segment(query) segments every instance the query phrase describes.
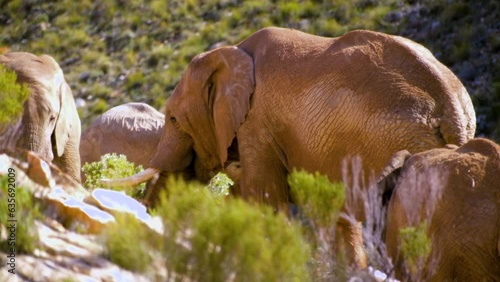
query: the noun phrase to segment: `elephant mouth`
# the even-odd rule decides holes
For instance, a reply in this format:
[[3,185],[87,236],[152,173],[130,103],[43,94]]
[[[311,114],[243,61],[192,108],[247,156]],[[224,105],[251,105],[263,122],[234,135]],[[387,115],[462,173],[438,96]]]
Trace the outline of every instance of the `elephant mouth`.
[[[207,182],[214,176],[224,168],[224,170],[232,164],[239,163],[239,159],[238,144],[236,138],[228,150],[228,158],[225,164],[212,169],[208,169],[199,162],[196,154],[194,154],[193,158],[187,168],[183,171],[185,176],[188,175],[188,179],[195,178],[202,182]],[[139,173],[128,177],[116,179],[100,179],[99,183],[108,187],[128,187],[138,185],[152,179],[157,174],[165,171],[155,168],[150,167]]]

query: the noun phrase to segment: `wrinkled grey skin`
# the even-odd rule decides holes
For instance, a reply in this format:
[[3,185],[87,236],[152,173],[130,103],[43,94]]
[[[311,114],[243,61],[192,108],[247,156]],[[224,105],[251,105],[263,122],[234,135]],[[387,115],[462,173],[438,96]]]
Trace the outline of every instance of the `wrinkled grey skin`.
[[387,221],[386,242],[388,253],[392,258],[396,272],[396,278],[404,279],[407,274],[404,258],[400,250],[400,241],[399,230],[409,226],[417,226],[426,221],[428,227],[427,235],[431,243],[431,253],[424,261],[423,272],[415,278],[419,281],[500,281],[500,146],[489,140],[477,138],[460,147],[454,146],[426,151],[412,156],[407,152],[400,155],[401,164],[388,168],[394,172],[386,174],[385,190],[394,190],[389,202]]
[[17,73],[17,81],[28,85],[30,92],[30,96],[24,105],[24,110],[21,118],[16,122],[4,128],[0,128],[0,148],[22,148],[38,153],[45,159],[54,163],[75,180],[80,181],[80,158],[78,149],[80,140],[81,126],[80,121],[71,90],[64,78],[64,74],[55,60],[47,55],[37,56],[31,53],[19,52],[13,52],[0,56],[0,63]]
[[99,116],[82,134],[80,146],[80,153],[82,165],[89,162],[99,161],[102,155],[109,153],[113,153],[126,155],[127,159],[137,165],[147,166],[155,151],[162,134],[164,125],[164,115],[149,105],[142,103],[127,103],[113,108]]

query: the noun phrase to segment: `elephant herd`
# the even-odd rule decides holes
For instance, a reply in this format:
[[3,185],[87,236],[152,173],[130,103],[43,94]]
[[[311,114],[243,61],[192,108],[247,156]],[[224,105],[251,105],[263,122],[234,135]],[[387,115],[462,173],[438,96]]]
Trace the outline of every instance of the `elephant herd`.
[[[486,139],[473,139],[476,125],[475,114],[470,97],[459,79],[424,47],[408,39],[370,31],[356,30],[335,38],[322,37],[284,28],[266,28],[256,32],[237,45],[217,48],[194,57],[166,103],[163,115],[144,103],[130,103],[113,108],[99,117],[80,135],[80,123],[71,92],[57,63],[47,55],[37,56],[27,53],[8,53],[0,56],[0,63],[17,72],[19,82],[26,83],[32,91],[21,119],[6,128],[0,127],[0,148],[19,147],[37,152],[60,167],[76,180],[80,181],[80,163],[96,161],[104,154],[114,152],[127,155],[128,159],[147,168],[144,172],[126,179],[102,181],[108,184],[136,184],[166,173],[182,173],[205,183],[218,171],[227,171],[235,181],[232,193],[249,201],[268,204],[278,211],[287,212],[291,199],[286,176],[294,169],[323,173],[332,181],[342,181],[342,163],[347,157],[360,156],[363,167],[362,178],[366,180],[371,175],[380,175],[378,187],[391,195],[388,205],[386,235],[387,250],[393,261],[397,276],[402,276],[404,260],[399,247],[399,229],[425,222],[432,247],[423,270],[423,279],[431,281],[500,281],[500,146]],[[364,207],[360,204],[355,215],[359,222],[363,220]],[[159,185],[152,185],[153,195],[157,195]],[[364,265],[353,257],[355,264]]]

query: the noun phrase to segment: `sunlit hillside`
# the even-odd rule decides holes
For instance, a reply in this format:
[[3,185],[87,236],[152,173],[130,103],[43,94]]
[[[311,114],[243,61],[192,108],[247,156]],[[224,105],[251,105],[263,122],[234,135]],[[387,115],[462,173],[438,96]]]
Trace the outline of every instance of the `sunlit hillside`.
[[500,45],[499,32],[499,4],[495,1],[479,4],[472,1],[416,1],[378,0],[296,1],[203,1],[195,0],[183,1],[143,0],[99,1],[81,0],[45,1],[41,0],[27,1],[3,1],[0,5],[0,52],[21,50],[36,53],[46,53],[53,56],[60,62],[80,107],[80,115],[85,127],[99,114],[111,107],[129,101],[142,101],[160,109],[182,74],[187,64],[194,55],[214,47],[237,43],[258,29],[268,26],[290,27],[323,36],[337,36],[353,29],[368,29],[407,36],[431,49],[440,60],[453,69],[467,87],[473,98],[478,113],[479,133],[492,137],[499,137],[498,123],[500,115],[500,74],[498,61]]

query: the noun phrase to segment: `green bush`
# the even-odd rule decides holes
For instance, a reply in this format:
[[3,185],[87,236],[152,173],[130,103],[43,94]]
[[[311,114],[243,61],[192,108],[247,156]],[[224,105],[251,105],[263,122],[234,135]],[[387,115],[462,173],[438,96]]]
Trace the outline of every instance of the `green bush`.
[[288,222],[284,215],[275,213],[268,207],[250,205],[239,199],[229,198],[221,203],[204,187],[195,183],[189,183],[171,177],[168,181],[168,196],[163,192],[157,212],[162,217],[164,226],[164,251],[169,277],[181,280],[186,279],[194,281],[309,281],[306,265],[309,259],[309,245],[302,239],[299,228],[296,224]]
[[17,83],[17,76],[15,72],[8,69],[2,65],[0,65],[0,111],[0,128],[10,123],[19,118],[22,113],[24,109],[24,102],[28,99],[29,95],[29,89],[25,84],[21,85]]
[[234,183],[227,175],[221,172],[220,172],[212,178],[207,186],[207,189],[211,192],[213,196],[217,198],[227,196],[229,195],[229,189]]
[[153,259],[152,254],[153,246],[151,238],[154,238],[155,234],[144,226],[144,224],[138,220],[132,214],[115,214],[116,222],[107,226],[103,233],[104,242],[106,249],[106,255],[111,261],[124,268],[138,272],[145,272]]
[[400,249],[409,271],[409,275],[413,276],[417,275],[422,269],[424,263],[431,250],[431,243],[429,238],[427,235],[427,225],[425,221],[420,224],[421,225],[403,228],[399,231],[400,241]]
[[[82,170],[86,176],[84,186],[91,189],[101,187],[103,186],[97,181],[104,178],[113,179],[127,177],[140,172],[144,169],[141,165],[137,166],[127,160],[125,155],[118,155],[113,153],[101,156],[101,160],[97,162],[87,163],[82,166]],[[138,197],[142,197],[145,189],[145,182],[136,187],[114,187],[111,189],[120,190],[124,189],[127,195]]]
[[294,171],[288,176],[288,181],[293,198],[307,217],[316,221],[322,226],[329,226],[334,225],[337,220],[338,214],[344,203],[345,197],[345,189],[342,183],[332,184],[327,177],[318,173],[312,174],[302,171]]
[[345,198],[345,189],[343,183],[331,183],[327,177],[318,173],[311,174],[305,171],[294,171],[288,177],[292,198],[297,203],[299,211],[299,216],[307,239],[313,247],[310,272],[311,271],[315,280],[346,280],[347,276],[346,254],[344,249],[336,248],[341,245],[336,240],[336,225],[340,211],[344,204]]
[[[41,219],[41,214],[38,203],[35,203],[33,198],[31,192],[23,187],[16,187],[15,192],[9,191],[9,180],[7,176],[0,176],[0,250],[3,252],[9,253],[10,248],[15,247],[17,254],[24,253],[32,254],[38,244],[39,236],[34,223],[35,219]],[[11,212],[8,200],[12,195],[15,200],[15,209],[12,213],[16,220],[16,229],[15,246],[9,244],[8,237],[9,233],[8,229]]]

